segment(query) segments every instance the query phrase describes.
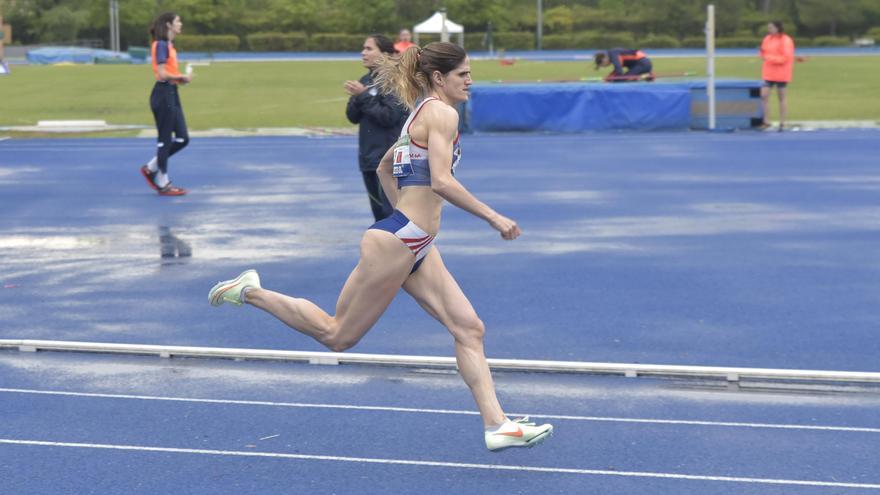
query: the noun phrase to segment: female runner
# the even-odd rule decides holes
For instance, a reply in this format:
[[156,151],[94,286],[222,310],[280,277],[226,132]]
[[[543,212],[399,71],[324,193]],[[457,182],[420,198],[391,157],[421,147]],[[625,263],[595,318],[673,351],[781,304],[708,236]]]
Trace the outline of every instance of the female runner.
[[377,70],[378,83],[386,91],[393,92],[413,110],[401,132],[401,138],[382,158],[377,170],[385,192],[395,209],[391,216],[376,223],[367,230],[362,239],[360,260],[343,287],[333,317],[306,299],[296,298],[262,288],[257,272],[249,269],[234,279],[217,283],[208,294],[210,304],[217,306],[227,302],[238,305],[246,303],[267,311],[292,328],[313,338],[333,351],[343,351],[355,345],[379,319],[401,287],[452,333],[459,372],[471,390],[484,423],[486,447],[492,450],[536,445],[552,434],[552,424],[535,425],[526,418],[511,420],[507,418],[498,401],[483,346],[484,326],[471,304],[445,265],[434,240],[439,231],[442,205],[446,201],[484,220],[506,240],[513,240],[521,234],[518,225],[477,199],[452,174],[461,156],[458,135],[458,114],[454,106],[467,100],[472,82],[468,57],[463,49],[452,43],[430,43],[423,49],[411,47],[398,59],[386,58]]

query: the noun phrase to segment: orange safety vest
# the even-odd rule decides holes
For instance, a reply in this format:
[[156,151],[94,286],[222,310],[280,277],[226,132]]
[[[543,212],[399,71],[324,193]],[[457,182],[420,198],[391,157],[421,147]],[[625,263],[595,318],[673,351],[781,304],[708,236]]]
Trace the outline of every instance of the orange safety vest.
[[[165,63],[164,63],[166,74],[172,76],[181,76],[178,66],[177,52],[171,41],[167,41],[168,49],[168,57]],[[156,54],[158,43],[158,41],[153,41],[151,48],[151,52],[152,68],[157,81],[161,80],[158,71],[158,65],[156,61]],[[176,81],[167,81],[175,84],[176,84]]]
[[773,34],[769,34],[765,36],[761,44],[760,51],[760,55],[764,61],[761,76],[764,81],[784,82],[790,82],[792,78],[793,68],[795,56],[794,55],[795,46],[791,37],[783,33]]

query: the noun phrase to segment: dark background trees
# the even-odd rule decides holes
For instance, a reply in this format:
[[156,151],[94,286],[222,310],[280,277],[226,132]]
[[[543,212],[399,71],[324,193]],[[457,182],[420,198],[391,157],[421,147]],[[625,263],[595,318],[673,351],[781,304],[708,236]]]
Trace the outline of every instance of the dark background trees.
[[[535,33],[536,21],[535,0],[174,0],[119,0],[122,46],[147,44],[147,25],[157,13],[172,9],[184,18],[186,35],[233,35],[242,41],[241,48],[247,48],[247,36],[258,33],[304,33],[307,38],[316,33],[363,34],[374,32],[394,33],[400,26],[413,26],[444,5],[453,20],[464,25],[467,33],[482,34],[490,21],[495,33]],[[702,36],[707,0],[544,0],[543,33],[558,43],[575,45],[593,40],[652,40],[656,43],[678,45]],[[716,7],[718,37],[760,38],[768,21],[776,18],[785,22],[787,31],[802,39],[830,36],[853,39],[880,25],[880,0],[712,0]],[[64,42],[86,39],[102,40],[107,45],[109,33],[108,0],[0,0],[0,10],[6,23],[12,24],[16,43],[25,44]]]

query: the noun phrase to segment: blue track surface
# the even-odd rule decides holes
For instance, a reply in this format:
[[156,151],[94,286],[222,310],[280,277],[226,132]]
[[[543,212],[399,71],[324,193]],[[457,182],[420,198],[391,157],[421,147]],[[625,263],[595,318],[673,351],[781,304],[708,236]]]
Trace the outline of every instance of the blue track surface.
[[359,493],[668,494],[764,494],[877,493],[880,489],[878,394],[821,394],[762,391],[729,391],[708,385],[655,380],[500,373],[496,376],[501,400],[512,413],[528,413],[557,427],[555,436],[536,449],[489,453],[481,445],[481,427],[464,384],[453,374],[386,368],[340,367],[147,358],[0,352],[0,486],[4,493],[243,493]]
[[[456,374],[434,370],[264,363],[0,351],[0,493],[25,493],[292,493],[801,494],[880,493],[878,395],[875,389],[809,387],[782,391],[761,384],[730,391],[720,383],[498,372],[495,382],[506,411],[554,423],[557,434],[539,449],[491,454],[481,445],[480,422],[467,389]],[[479,197],[520,222],[524,236],[504,243],[484,223],[448,206],[437,246],[488,327],[487,350],[491,357],[876,371],[880,261],[879,173],[871,160],[880,150],[877,132],[695,133],[467,136],[458,177]],[[319,346],[253,308],[209,307],[205,295],[214,282],[252,266],[260,270],[265,285],[333,307],[340,286],[356,261],[358,239],[371,220],[355,163],[356,141],[340,138],[197,139],[171,163],[173,179],[193,192],[184,198],[159,198],[149,190],[136,169],[153,147],[150,140],[0,140],[0,338],[322,350]],[[452,338],[403,294],[355,351],[450,356]]]
[[[525,235],[513,242],[503,242],[485,223],[448,206],[437,246],[488,327],[487,348],[490,357],[876,371],[880,266],[879,173],[871,158],[880,154],[877,132],[854,132],[705,134],[701,133],[609,134],[578,136],[468,136],[464,143],[464,160],[458,176],[476,195],[521,223]],[[6,211],[0,220],[0,337],[162,344],[324,350],[253,308],[209,308],[205,294],[214,283],[253,266],[262,273],[265,286],[333,307],[343,281],[356,262],[359,238],[371,220],[355,163],[356,141],[348,138],[197,139],[172,162],[172,178],[193,192],[184,198],[159,198],[147,188],[136,169],[153,147],[150,140],[9,140],[0,142],[0,191]],[[403,293],[356,351],[451,356],[452,338]]]

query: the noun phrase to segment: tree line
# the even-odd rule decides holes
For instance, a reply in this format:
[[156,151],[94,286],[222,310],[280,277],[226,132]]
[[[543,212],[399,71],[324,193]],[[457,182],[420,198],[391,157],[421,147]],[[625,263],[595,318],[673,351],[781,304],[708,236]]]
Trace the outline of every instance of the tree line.
[[[174,0],[119,0],[121,46],[145,46],[149,40],[147,29],[151,21],[159,12],[172,11],[181,15],[186,35],[223,35],[228,40],[239,40],[239,49],[253,49],[249,41],[259,44],[278,35],[303,36],[307,41],[292,43],[300,49],[315,49],[314,39],[329,35],[358,37],[372,32],[395,33],[402,27],[411,27],[427,18],[440,7],[445,7],[450,19],[464,26],[471,46],[484,41],[483,33],[490,31],[503,38],[506,34],[519,45],[534,45],[537,20],[536,0]],[[702,37],[707,3],[715,4],[717,36],[730,39],[753,39],[761,36],[768,21],[781,20],[796,39],[826,38],[847,39],[880,32],[880,0],[543,0],[542,33],[551,43],[543,48],[572,47],[597,40],[642,42],[652,40],[665,46],[690,46]],[[85,39],[103,40],[109,46],[109,9],[107,0],[0,0],[0,14],[13,31],[13,44],[65,43]]]

